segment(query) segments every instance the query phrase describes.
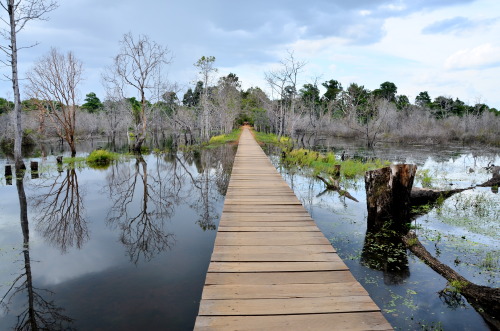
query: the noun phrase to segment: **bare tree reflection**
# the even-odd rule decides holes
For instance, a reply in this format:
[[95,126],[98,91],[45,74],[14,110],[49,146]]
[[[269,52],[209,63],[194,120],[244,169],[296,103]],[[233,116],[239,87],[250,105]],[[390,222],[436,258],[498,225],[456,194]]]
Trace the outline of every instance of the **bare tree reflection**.
[[24,295],[27,297],[27,303],[22,306],[17,316],[17,322],[13,329],[17,330],[69,330],[73,319],[63,314],[64,309],[55,305],[53,301],[45,299],[43,295],[52,295],[53,293],[47,290],[37,288],[33,285],[33,281],[31,265],[29,239],[29,225],[27,213],[27,201],[24,186],[24,171],[18,168],[16,171],[16,184],[20,206],[20,219],[23,236],[23,248],[22,252],[24,263],[21,274],[15,279],[0,301],[0,304],[7,312],[15,297],[19,298]]
[[48,241],[55,246],[61,249],[62,252],[66,252],[69,247],[75,246],[79,249],[89,238],[89,232],[84,210],[83,195],[79,187],[77,173],[74,166],[70,165],[66,171],[59,172],[59,175],[48,183],[48,180],[37,185],[40,190],[46,190],[46,192],[39,195],[34,198],[33,203],[35,208],[38,212],[34,219],[37,223],[37,228]]
[[196,199],[191,202],[190,206],[199,213],[199,218],[196,223],[204,230],[216,230],[216,222],[220,215],[216,208],[216,204],[218,197],[216,191],[223,196],[226,194],[228,186],[235,154],[236,150],[231,146],[221,146],[219,148],[197,152],[185,153],[185,160],[191,164],[195,164],[199,174],[195,177],[180,159],[177,160],[188,174],[194,187],[198,192]]
[[156,172],[153,176],[148,173],[148,165],[142,156],[138,154],[132,168],[127,162],[114,165],[107,177],[109,194],[113,202],[108,218],[109,223],[118,226],[121,231],[120,240],[127,248],[130,259],[136,264],[141,257],[147,260],[164,250],[169,249],[175,239],[174,234],[164,231],[165,221],[171,217],[174,211],[174,207],[181,200],[180,193],[182,184],[174,169],[172,178],[165,178],[166,174],[172,173],[162,168],[166,164],[157,157]]

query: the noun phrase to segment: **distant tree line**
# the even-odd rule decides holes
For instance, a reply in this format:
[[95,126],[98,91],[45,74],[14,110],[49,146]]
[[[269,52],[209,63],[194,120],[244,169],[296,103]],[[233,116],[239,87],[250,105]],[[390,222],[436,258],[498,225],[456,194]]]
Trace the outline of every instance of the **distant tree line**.
[[[239,77],[233,73],[217,77],[216,59],[212,56],[202,56],[194,65],[199,73],[199,79],[183,93],[179,85],[166,81],[164,68],[172,62],[169,49],[156,43],[146,36],[134,36],[128,32],[120,42],[121,48],[113,62],[102,74],[106,95],[102,100],[93,92],[88,92],[80,105],[77,99],[79,84],[84,71],[83,65],[72,52],[64,54],[54,49],[40,59],[28,72],[25,90],[26,99],[21,102],[24,129],[39,139],[58,137],[68,143],[73,155],[76,153],[75,140],[108,135],[113,141],[119,136],[126,136],[133,151],[140,152],[144,142],[149,138],[157,148],[167,140],[174,147],[179,143],[185,144],[208,141],[211,136],[229,132],[246,121],[259,130],[284,135],[297,135],[301,140],[323,134],[360,138],[370,147],[382,139],[397,141],[418,141],[422,139],[431,142],[447,140],[477,141],[500,144],[500,139],[497,127],[500,122],[499,111],[479,101],[472,105],[447,96],[437,96],[433,100],[427,91],[420,92],[412,103],[408,96],[399,94],[395,83],[387,81],[380,84],[379,88],[370,90],[354,82],[345,87],[336,79],[297,84],[307,63],[297,60],[290,51],[274,70],[264,73],[267,86],[242,89]],[[12,114],[16,104],[0,97],[0,124],[4,140],[13,138]]]

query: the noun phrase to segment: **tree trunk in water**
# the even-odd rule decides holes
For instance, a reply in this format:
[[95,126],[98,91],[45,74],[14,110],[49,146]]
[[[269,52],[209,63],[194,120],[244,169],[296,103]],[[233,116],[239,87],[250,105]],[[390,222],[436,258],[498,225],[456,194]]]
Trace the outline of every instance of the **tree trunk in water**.
[[500,312],[500,288],[494,288],[478,285],[470,282],[447,265],[442,263],[431,255],[421,243],[413,232],[409,232],[407,235],[402,237],[403,241],[410,250],[414,254],[422,260],[435,271],[445,278],[451,283],[454,282],[456,290],[467,299],[467,300],[483,317],[487,321],[495,328],[500,329],[500,322],[498,312]]
[[21,103],[19,87],[17,59],[17,48],[16,29],[17,29],[15,17],[14,2],[13,0],[9,0],[7,5],[9,14],[10,32],[10,57],[12,73],[11,81],[13,85],[14,103],[15,125],[14,157],[16,165],[20,166],[22,162],[22,142]]
[[389,225],[393,229],[400,231],[405,230],[410,218],[410,196],[417,167],[409,164],[399,164],[375,170],[366,172],[365,177],[365,186],[367,197],[368,220],[367,227],[369,231],[377,231]]
[[6,165],[5,168],[5,173],[6,185],[12,185],[12,166],[10,165]]
[[34,161],[31,161],[30,163],[31,175],[32,179],[37,179],[39,178],[38,167],[38,162]]

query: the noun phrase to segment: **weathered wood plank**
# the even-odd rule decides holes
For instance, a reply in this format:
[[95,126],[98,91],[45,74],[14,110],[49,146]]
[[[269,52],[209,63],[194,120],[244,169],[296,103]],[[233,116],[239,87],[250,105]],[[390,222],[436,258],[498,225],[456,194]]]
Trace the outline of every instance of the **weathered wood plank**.
[[374,330],[383,331],[394,330],[391,326],[379,312],[365,312],[361,314],[344,313],[324,314],[290,315],[256,316],[199,316],[196,321],[195,330],[203,331],[210,330],[219,330],[223,331],[230,330],[265,330],[288,331],[296,331],[311,330],[320,331],[343,330],[351,330],[355,331]]
[[348,267],[342,262],[283,262],[279,263],[273,262],[219,262],[215,261],[210,263],[208,272],[289,272],[312,271],[327,271],[348,270]]
[[211,272],[207,273],[205,284],[210,285],[217,285],[246,284],[250,285],[281,284],[316,284],[339,283],[347,283],[355,281],[355,280],[349,270],[338,270],[334,271],[316,271],[312,272],[308,271],[302,272],[256,272],[248,273],[244,272],[240,273],[236,272],[230,273],[225,273]]
[[209,285],[204,289],[202,299],[213,300],[240,299],[255,299],[298,298],[327,297],[365,296],[369,296],[366,290],[357,282],[349,283],[312,284],[284,284],[262,285],[247,285],[243,284],[219,285]]
[[307,298],[269,299],[248,299],[240,300],[236,299],[226,300],[201,300],[199,314],[208,316],[213,315],[268,315],[301,314],[333,313],[348,312],[368,312],[379,311],[377,305],[371,300],[369,296],[347,296],[345,297],[329,297]]
[[318,228],[314,225],[308,226],[297,226],[293,227],[279,226],[254,226],[250,227],[240,226],[219,226],[218,231],[221,232],[294,232],[298,231],[305,232],[317,232]]
[[213,254],[231,253],[236,254],[240,253],[247,254],[255,254],[278,253],[300,254],[307,253],[335,253],[335,249],[329,244],[323,245],[310,245],[276,246],[267,245],[259,246],[221,246],[223,245],[215,246],[214,249]]

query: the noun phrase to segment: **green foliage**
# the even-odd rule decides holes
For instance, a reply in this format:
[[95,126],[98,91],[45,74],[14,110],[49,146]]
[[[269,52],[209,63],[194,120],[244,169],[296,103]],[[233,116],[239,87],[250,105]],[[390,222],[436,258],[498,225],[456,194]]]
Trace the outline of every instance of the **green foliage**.
[[132,97],[127,99],[129,102],[131,106],[132,110],[132,114],[134,118],[136,124],[139,124],[141,121],[141,103],[134,97]]
[[416,175],[416,179],[421,182],[422,187],[428,188],[432,187],[432,184],[433,178],[430,173],[430,169],[422,169],[421,171],[420,169]]
[[14,109],[14,103],[3,98],[0,98],[0,114],[6,113]]
[[270,133],[266,133],[254,131],[256,140],[261,143],[279,145],[277,146],[285,147],[290,146],[291,142],[290,138],[288,137],[281,137],[279,140],[277,135]]
[[209,145],[218,145],[225,144],[225,143],[238,141],[239,137],[241,133],[241,129],[235,129],[230,133],[228,134],[215,136],[211,137],[209,141]]
[[87,158],[86,159],[88,165],[92,167],[103,168],[101,167],[106,167],[110,165],[112,161],[118,159],[118,155],[114,153],[110,152],[106,150],[96,150],[92,152],[91,152]]
[[[15,144],[14,138],[8,137],[9,138],[5,137],[0,140],[0,147],[2,151],[6,154],[11,155],[13,154],[14,146],[14,142]],[[25,129],[23,130],[22,141],[22,148],[30,148],[34,146],[35,145],[35,141],[33,137],[33,131],[29,129]]]
[[422,91],[424,92],[420,92],[418,96],[415,99],[415,104],[421,107],[427,107],[431,104],[432,100],[427,91]]
[[397,89],[396,85],[393,83],[388,81],[381,84],[379,89],[374,90],[373,93],[374,94],[376,98],[382,98],[392,102],[394,102],[396,97]]
[[343,90],[341,83],[336,80],[330,79],[332,80],[326,81],[321,85],[326,88],[326,91],[323,96],[323,100],[327,102],[333,101],[337,99],[337,97]]
[[84,98],[85,103],[80,107],[84,110],[85,110],[90,113],[94,113],[99,111],[102,110],[103,106],[102,102],[100,100],[96,95],[94,92],[91,92],[87,94],[85,100]]
[[360,160],[350,159],[343,161],[337,159],[333,153],[322,154],[315,151],[304,149],[300,149],[292,150],[285,154],[283,161],[288,166],[308,167],[312,171],[312,175],[323,174],[333,175],[336,172],[334,165],[341,165],[341,174],[346,178],[354,178],[363,174],[367,171],[383,167],[391,164],[387,161],[383,161],[378,159],[372,161],[364,162]]

